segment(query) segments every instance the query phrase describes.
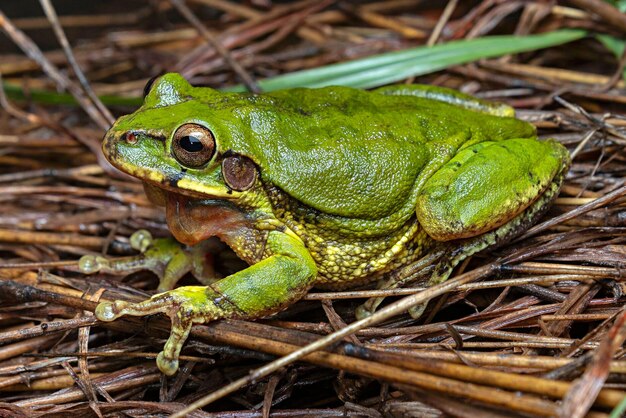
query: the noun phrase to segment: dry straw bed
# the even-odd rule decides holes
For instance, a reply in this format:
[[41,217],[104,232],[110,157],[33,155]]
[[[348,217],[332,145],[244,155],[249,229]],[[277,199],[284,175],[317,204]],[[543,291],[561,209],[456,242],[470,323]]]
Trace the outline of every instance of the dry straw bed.
[[[626,21],[624,1],[441,1],[400,0],[360,2],[183,0],[72,2],[3,2],[0,6],[0,73],[4,87],[0,106],[0,417],[76,416],[309,417],[527,417],[620,417],[626,409],[624,278],[626,267],[626,131],[624,78]],[[146,80],[165,71],[178,71],[194,84],[259,91],[291,86],[341,83],[365,87],[394,82],[419,82],[450,87],[515,106],[519,117],[536,124],[542,137],[552,137],[567,146],[574,160],[559,197],[540,223],[509,244],[464,261],[446,283],[425,289],[420,282],[402,289],[314,292],[282,313],[254,322],[226,320],[195,327],[182,353],[180,373],[165,379],[155,367],[155,358],[169,332],[169,321],[160,317],[100,323],[91,313],[99,300],[139,300],[154,292],[157,279],[147,271],[121,277],[79,274],[76,261],[84,254],[105,254],[111,257],[132,254],[127,238],[137,229],[148,229],[156,236],[167,236],[163,212],[149,203],[140,183],[116,173],[101,156],[100,139],[115,117],[137,107]],[[363,323],[355,323],[354,308],[371,296],[389,296],[384,309]],[[241,267],[232,253],[215,243],[215,266],[223,275]],[[417,321],[405,313],[408,305],[430,300],[426,313]],[[355,60],[352,70],[327,65]],[[404,57],[383,55],[392,51],[408,51]],[[443,49],[453,52],[437,62]]]

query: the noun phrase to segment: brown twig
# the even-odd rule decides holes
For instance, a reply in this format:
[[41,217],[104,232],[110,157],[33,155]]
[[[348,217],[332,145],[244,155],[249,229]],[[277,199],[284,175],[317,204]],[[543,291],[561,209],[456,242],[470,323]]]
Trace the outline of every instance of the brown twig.
[[55,10],[50,0],[40,0],[40,3],[45,12],[57,38],[63,49],[67,57],[67,59],[80,83],[86,95],[107,122],[109,126],[113,124],[115,119],[107,108],[102,103],[93,91],[88,81],[76,60],[72,51],[68,40],[61,26]]
[[237,74],[250,92],[259,93],[261,92],[260,88],[250,75],[237,61],[233,59],[230,53],[214,36],[198,19],[189,8],[185,5],[184,0],[170,0],[171,2],[178,10],[198,31],[204,38],[219,54]]
[[435,45],[441,34],[444,28],[451,16],[457,6],[458,0],[449,0],[440,17],[436,25],[428,39],[426,45],[431,46]]
[[617,349],[621,347],[626,339],[626,310],[623,309],[621,313],[617,317],[613,325],[594,354],[592,361],[581,378],[574,383],[564,398],[563,403],[559,409],[559,418],[581,418],[586,415],[608,376],[610,369],[610,361]]
[[[484,280],[460,285],[432,301],[420,320],[398,314],[307,355],[266,378],[254,381],[210,407],[211,412],[195,411],[189,416],[225,418],[352,415],[393,418],[416,415],[491,416],[558,415],[560,408],[601,418],[624,397],[625,349],[616,345],[607,355],[606,343],[618,344],[621,335],[610,330],[625,304],[624,261],[626,197],[619,190],[624,187],[626,131],[624,84],[614,55],[591,37],[572,44],[454,68],[406,80],[454,88],[491,100],[502,100],[516,107],[518,117],[535,125],[541,138],[551,138],[566,146],[574,157],[560,194],[543,220],[549,221],[521,239],[473,256],[455,269],[452,278],[498,260],[508,262]],[[368,287],[329,292],[316,290],[281,313],[254,323],[228,320],[194,327],[180,357],[180,372],[165,379],[151,366],[171,327],[163,318],[122,319],[104,324],[83,313],[95,307],[90,297],[106,287],[105,299],[142,300],[153,293],[158,281],[150,272],[137,272],[121,278],[105,274],[88,277],[76,271],[76,259],[85,254],[101,251],[130,254],[127,237],[138,229],[148,229],[157,237],[169,236],[162,208],[153,207],[144,196],[140,182],[110,176],[99,152],[102,127],[85,118],[74,105],[43,102],[70,99],[53,91],[66,88],[17,48],[3,51],[0,62],[8,97],[0,96],[5,112],[0,112],[0,391],[0,416],[172,414],[265,365],[352,325],[358,299],[388,296],[397,299],[422,293],[428,286],[419,280],[410,288],[379,290]],[[486,0],[456,3],[453,15],[446,17],[455,1],[375,0],[362,5],[337,4],[334,0],[265,1],[195,0],[192,14],[253,80],[425,44],[427,35],[447,41],[491,33],[523,35],[574,27],[620,39],[625,31],[590,7],[545,2]],[[125,14],[104,14],[123,1],[113,0],[103,8],[94,3],[89,17],[80,5],[60,17],[17,17],[18,2],[4,11],[14,25],[32,35],[45,59],[67,77],[74,61],[99,96],[139,97],[145,80],[163,70],[178,71],[198,85],[220,88],[240,77],[219,52],[171,2],[124,4]],[[223,277],[244,267],[231,252],[217,241],[211,245],[212,270]],[[120,115],[131,112],[134,106],[121,104],[109,107]],[[59,42],[52,35],[50,25],[67,30]],[[180,285],[194,284],[192,277],[184,277]],[[22,96],[11,95],[18,85]]]
[[601,0],[571,0],[571,3],[579,7],[599,16],[604,20],[622,31],[626,31],[626,16],[609,3]]
[[33,41],[23,32],[14,26],[4,13],[0,9],[0,27],[31,59],[35,60],[50,77],[62,88],[67,89],[82,106],[87,113],[102,130],[107,130],[110,124],[102,115],[89,101],[80,89],[64,75],[49,61]]

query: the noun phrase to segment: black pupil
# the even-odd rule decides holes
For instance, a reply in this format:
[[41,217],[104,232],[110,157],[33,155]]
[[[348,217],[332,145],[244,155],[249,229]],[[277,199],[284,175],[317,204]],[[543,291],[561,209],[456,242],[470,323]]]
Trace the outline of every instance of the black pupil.
[[181,148],[188,152],[192,153],[199,152],[203,150],[203,145],[201,141],[197,138],[193,136],[188,135],[181,138],[179,142]]

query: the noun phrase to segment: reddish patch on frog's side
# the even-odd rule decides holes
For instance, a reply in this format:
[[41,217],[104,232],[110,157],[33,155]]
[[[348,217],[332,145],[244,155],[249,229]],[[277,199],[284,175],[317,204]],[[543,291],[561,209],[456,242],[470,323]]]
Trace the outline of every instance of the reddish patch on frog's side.
[[188,245],[194,245],[211,237],[215,236],[227,244],[236,236],[250,228],[250,223],[241,211],[223,204],[212,205],[199,199],[173,193],[167,193],[166,210],[166,218],[169,229],[178,241]]

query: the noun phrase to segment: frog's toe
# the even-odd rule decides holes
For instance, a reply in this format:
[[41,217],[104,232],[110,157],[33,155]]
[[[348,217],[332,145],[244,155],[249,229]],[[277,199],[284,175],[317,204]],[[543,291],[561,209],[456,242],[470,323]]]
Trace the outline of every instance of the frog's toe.
[[428,301],[412,307],[408,310],[409,315],[414,319],[418,319],[422,316],[426,309]]
[[105,257],[99,256],[89,255],[85,255],[80,258],[78,262],[78,267],[81,272],[85,274],[93,274],[98,272],[106,268],[110,267],[109,261]]
[[117,300],[113,302],[101,302],[96,308],[95,313],[96,317],[100,320],[109,322],[126,315],[133,316],[146,316],[159,313],[164,313],[169,314],[173,307],[172,302],[166,293],[156,295],[151,298],[141,302],[135,303]]
[[172,317],[172,326],[170,335],[163,349],[159,354],[157,358],[157,367],[166,375],[171,376],[178,370],[179,360],[178,360],[181,349],[189,334],[194,320],[195,312],[191,306],[181,306]]
[[167,376],[171,376],[175,374],[179,366],[179,362],[178,358],[173,359],[167,358],[165,352],[163,351],[158,354],[156,362],[157,362],[157,366],[161,372]]
[[146,252],[147,249],[153,245],[154,241],[152,234],[148,231],[144,229],[140,229],[133,233],[129,238],[129,242],[132,248],[141,252],[142,253]]
[[96,307],[95,314],[99,320],[109,322],[114,320],[120,316],[116,307],[114,303],[108,302],[102,302]]
[[370,310],[368,306],[365,305],[367,304],[363,304],[359,306],[358,306],[355,311],[355,316],[357,320],[365,319],[366,318],[372,315],[374,312]]
[[382,302],[384,298],[375,297],[367,300],[355,310],[355,314],[357,319],[363,319],[370,316],[375,313],[375,312],[378,307]]

